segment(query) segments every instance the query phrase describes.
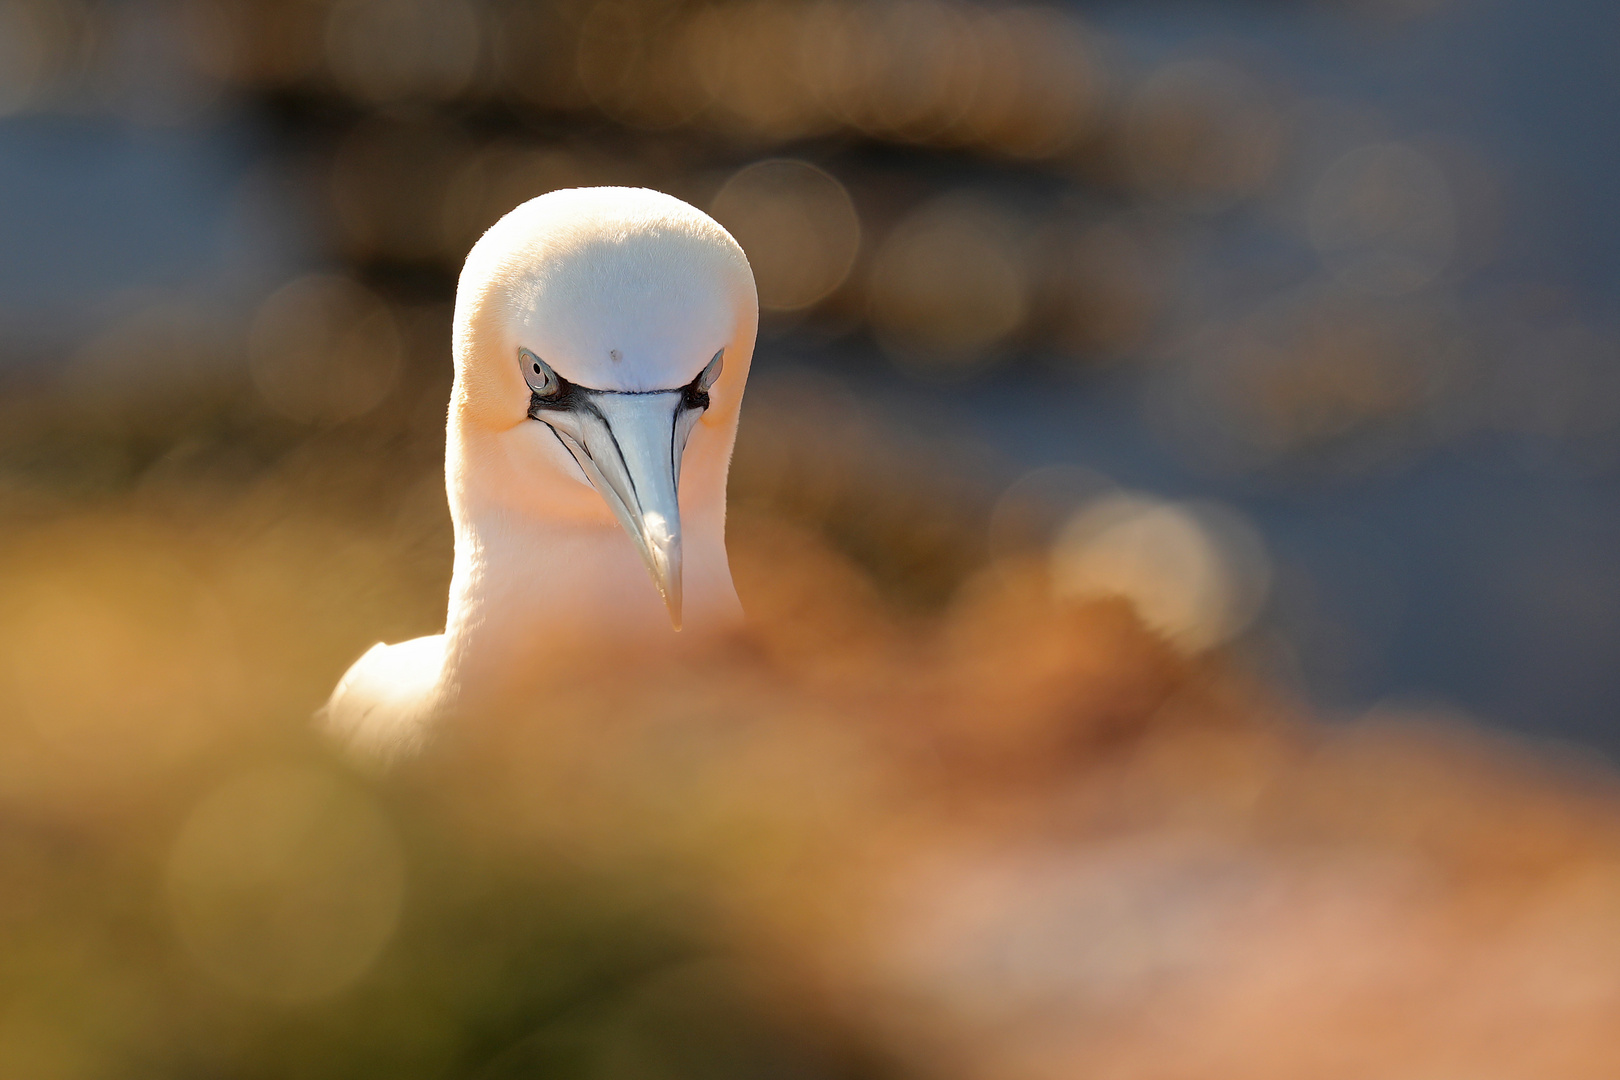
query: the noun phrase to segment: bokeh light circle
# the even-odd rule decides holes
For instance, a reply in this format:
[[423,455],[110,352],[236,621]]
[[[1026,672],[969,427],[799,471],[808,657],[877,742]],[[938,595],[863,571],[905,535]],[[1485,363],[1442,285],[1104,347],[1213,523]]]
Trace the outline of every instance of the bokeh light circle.
[[893,356],[913,370],[932,375],[964,374],[982,366],[1027,319],[1031,301],[1031,266],[1015,222],[993,207],[971,198],[949,196],[922,208],[893,228],[873,259],[868,283],[870,312],[878,336]]
[[168,897],[177,932],[189,955],[216,979],[249,996],[288,1003],[329,996],[361,977],[393,934],[400,914],[405,884],[405,861],[395,831],[373,799],[332,772],[310,766],[276,764],[235,777],[209,794],[195,807],[172,847],[167,872]]
[[363,285],[341,276],[318,274],[297,279],[272,294],[261,307],[250,329],[249,358],[252,381],[266,405],[286,418],[305,423],[337,423],[370,413],[393,388],[401,361],[401,338],[388,306]]
[[1211,212],[1258,193],[1271,178],[1280,160],[1283,123],[1261,87],[1240,69],[1213,59],[1175,61],[1152,73],[1134,93],[1125,114],[1122,131],[1126,162],[1142,192],[1195,209]]
[[712,215],[732,233],[747,254],[755,276],[762,308],[788,312],[809,307],[832,293],[847,279],[861,246],[861,226],[853,203],[845,187],[827,172],[805,161],[774,159],[751,164],[730,177],[711,202]]
[[1199,652],[1231,639],[1247,627],[1260,612],[1270,587],[1270,564],[1258,533],[1236,512],[1214,503],[1174,504],[1135,494],[1119,493],[1101,497],[1072,515],[1052,546],[1052,584],[1057,595],[1078,599],[1118,596],[1130,601],[1145,624],[1187,652]]
[[356,97],[377,104],[455,96],[466,88],[477,71],[481,51],[480,26],[473,8],[463,0],[339,0],[328,16],[325,45],[328,65],[338,83]]
[[1347,153],[1327,169],[1313,191],[1309,209],[1309,237],[1326,267],[1344,284],[1375,295],[1396,295],[1415,291],[1432,283],[1450,262],[1456,242],[1457,216],[1453,195],[1445,176],[1427,154],[1405,144],[1390,143],[1364,147]]

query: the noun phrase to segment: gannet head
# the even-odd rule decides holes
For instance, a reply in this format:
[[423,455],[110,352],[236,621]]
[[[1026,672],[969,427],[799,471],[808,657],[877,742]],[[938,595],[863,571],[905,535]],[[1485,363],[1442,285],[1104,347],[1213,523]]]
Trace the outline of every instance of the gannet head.
[[682,519],[698,515],[723,527],[726,474],[757,329],[757,294],[742,248],[714,220],[675,197],[639,188],[586,188],[554,191],[523,204],[495,224],[472,249],[460,278],[455,315],[455,387],[452,396],[447,476],[458,533],[469,516],[522,515],[559,523],[618,522],[639,552],[678,631],[682,612]]

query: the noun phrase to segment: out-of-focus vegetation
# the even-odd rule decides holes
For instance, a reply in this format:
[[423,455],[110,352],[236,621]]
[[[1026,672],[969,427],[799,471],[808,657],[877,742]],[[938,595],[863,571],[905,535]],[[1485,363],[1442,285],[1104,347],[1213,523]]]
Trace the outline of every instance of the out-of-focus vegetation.
[[[1079,564],[1030,556],[1043,510],[1084,479],[1066,475],[997,508],[993,561],[964,568],[950,523],[966,516],[962,494],[932,489],[877,437],[832,433],[887,469],[889,487],[808,469],[806,445],[778,472],[762,450],[730,530],[738,581],[755,620],[750,633],[626,675],[582,666],[503,714],[464,718],[419,762],[379,777],[340,762],[312,735],[308,711],[365,643],[429,630],[442,611],[448,552],[431,460],[412,470],[386,433],[329,432],[275,453],[160,458],[131,483],[8,492],[0,553],[0,699],[4,718],[0,1063],[19,1076],[1069,1076],[1094,1070],[1184,1077],[1359,1076],[1410,1067],[1484,1075],[1602,1077],[1614,1069],[1615,921],[1620,915],[1620,795],[1611,776],[1569,761],[1541,766],[1432,717],[1384,715],[1339,732],[1313,725],[1188,635],[1150,633],[1128,605],[1053,585],[1119,563],[1107,544]],[[1181,536],[1163,507],[1096,509],[1067,545],[1120,525]],[[1137,604],[1176,627],[1176,603],[1155,609],[1151,579]]]
[[[0,804],[4,809],[0,1071],[6,1076],[601,1076],[628,1069],[663,1075],[889,1075],[886,1057],[831,1020],[786,976],[725,933],[715,898],[591,834],[571,844],[535,843],[518,822],[456,813],[470,793],[451,784],[357,774],[316,738],[309,715],[360,647],[430,629],[442,618],[450,552],[440,463],[392,430],[354,429],[289,440],[220,422],[216,430],[147,460],[58,429],[71,455],[42,439],[15,456],[0,529]],[[540,787],[530,812],[575,813],[555,792]],[[916,576],[924,596],[939,582]],[[556,721],[580,708],[562,701]]]
[[[1534,282],[1480,286],[1502,212],[1491,169],[1464,145],[1388,132],[1371,113],[1311,100],[1215,47],[1144,64],[1069,9],[1022,4],[392,0],[191,3],[0,0],[0,113],[63,123],[113,116],[150,133],[236,118],[261,141],[234,211],[263,237],[309,228],[317,265],[124,297],[118,317],[31,367],[10,344],[0,411],[0,1076],[11,1077],[1278,1077],[1615,1075],[1620,801],[1607,772],[1574,761],[1543,762],[1434,715],[1376,715],[1346,730],[1318,727],[1288,694],[1244,673],[1241,649],[1283,576],[1251,522],[1221,503],[1152,498],[1078,466],[1021,472],[968,439],[892,420],[839,384],[836,364],[873,363],[971,397],[1007,371],[1069,379],[1146,371],[1146,412],[1161,441],[1198,471],[1271,477],[1372,472],[1481,432],[1517,432],[1610,468],[1620,413],[1612,333]],[[756,269],[766,323],[733,474],[731,544],[752,632],[637,676],[587,671],[541,702],[452,731],[431,760],[382,777],[340,760],[311,733],[308,715],[359,651],[440,627],[451,554],[441,466],[453,274],[478,233],[518,202],[557,186],[646,183],[692,200],[734,230]],[[1290,252],[1286,283],[1262,288],[1216,259],[1213,236],[1241,219]]]

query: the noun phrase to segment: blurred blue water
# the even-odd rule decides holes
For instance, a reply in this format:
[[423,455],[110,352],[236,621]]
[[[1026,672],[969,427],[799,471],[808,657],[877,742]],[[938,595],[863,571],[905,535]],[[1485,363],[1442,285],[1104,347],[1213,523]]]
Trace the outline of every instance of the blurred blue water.
[[9,304],[41,303],[63,296],[94,296],[138,282],[156,286],[182,284],[220,259],[220,225],[233,176],[230,148],[215,138],[198,138],[195,133],[143,130],[105,121],[26,117],[0,125],[0,230],[7,256],[0,264],[0,292]]
[[982,439],[1029,468],[1061,463],[1086,465],[1126,487],[1174,498],[1216,498],[1240,509],[1260,526],[1279,577],[1258,659],[1332,713],[1348,715],[1387,700],[1460,707],[1484,721],[1539,737],[1573,741],[1620,756],[1620,727],[1614,711],[1620,687],[1620,476],[1594,477],[1553,457],[1531,457],[1515,442],[1489,437],[1437,452],[1393,472],[1307,483],[1218,480],[1190,471],[1155,439],[1140,418],[1141,379],[1129,374],[1079,386],[1034,375],[1008,378],[989,388],[925,387],[850,368],[844,378],[916,427],[949,430]]
[[[1161,453],[1141,429],[1133,401],[1142,389],[1126,380],[1099,398],[1061,404],[1045,391],[1010,407],[997,436],[1029,460],[1084,459],[1140,487],[1228,498],[1259,521],[1279,562],[1308,572],[1315,610],[1290,620],[1309,686],[1318,699],[1351,709],[1390,695],[1453,702],[1494,723],[1540,736],[1571,739],[1620,755],[1620,474],[1582,462],[1569,448],[1525,437],[1479,436],[1430,454],[1392,474],[1258,491],[1252,484],[1201,482]],[[1502,229],[1495,261],[1463,286],[1480,292],[1500,281],[1534,281],[1557,288],[1578,318],[1614,318],[1620,275],[1620,77],[1612,44],[1620,38],[1620,7],[1604,0],[1442,0],[1432,13],[1402,21],[1350,18],[1326,5],[1091,4],[1087,13],[1149,59],[1214,45],[1253,59],[1304,97],[1332,97],[1378,110],[1394,139],[1436,134],[1463,139],[1485,160],[1501,189]],[[1026,434],[1033,425],[1083,442],[1065,453]],[[1337,625],[1332,641],[1314,640],[1308,623]],[[1240,260],[1245,238],[1228,239],[1228,252]],[[1046,422],[1025,426],[1031,410]]]
[[[114,319],[169,293],[230,300],[286,256],[285,242],[250,237],[241,201],[243,183],[258,159],[259,134],[244,118],[223,118],[203,126],[148,127],[109,117],[33,115],[0,120],[0,338],[6,345],[0,365],[22,361],[53,362]],[[308,230],[301,221],[283,220],[279,231],[297,234]]]
[[1620,276],[1620,202],[1614,197],[1620,152],[1620,73],[1615,70],[1613,43],[1620,34],[1620,5],[1599,0],[1358,0],[1361,10],[1430,9],[1405,19],[1356,16],[1356,4],[1140,2],[1100,0],[1077,5],[1093,22],[1129,43],[1140,58],[1159,57],[1215,46],[1254,60],[1303,96],[1328,96],[1375,108],[1391,123],[1393,138],[1437,132],[1462,138],[1477,147],[1506,187],[1507,218],[1502,265],[1505,272],[1553,277],[1580,289],[1592,301],[1610,308]]

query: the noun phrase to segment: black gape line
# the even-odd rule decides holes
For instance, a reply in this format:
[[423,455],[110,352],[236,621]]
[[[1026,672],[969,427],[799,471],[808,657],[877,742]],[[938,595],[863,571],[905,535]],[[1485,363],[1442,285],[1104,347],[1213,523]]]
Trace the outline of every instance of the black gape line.
[[562,411],[586,408],[601,415],[590,403],[585,394],[605,394],[635,396],[676,393],[682,393],[681,407],[683,411],[706,410],[711,404],[709,389],[722,369],[724,349],[719,350],[704,369],[685,386],[644,391],[606,390],[578,386],[562,377],[528,348],[519,348],[520,367],[531,390],[531,399],[528,412],[529,418],[543,421],[540,411]]
[[[669,416],[669,463],[675,488],[679,490],[681,456],[698,416],[712,404],[709,391],[722,370],[724,349],[719,350],[694,380],[681,387],[646,391],[597,390],[568,382],[528,348],[519,348],[520,369],[532,392],[527,417],[544,422],[562,447],[571,455],[589,480],[600,463],[593,463],[588,439],[582,440],[579,430],[563,431],[560,413],[587,418],[601,425],[601,430],[611,442],[616,460],[624,462],[618,436],[598,403],[607,396],[640,397],[659,395],[679,395],[678,403]],[[640,504],[634,476],[626,473],[623,479],[630,489],[628,494]]]

